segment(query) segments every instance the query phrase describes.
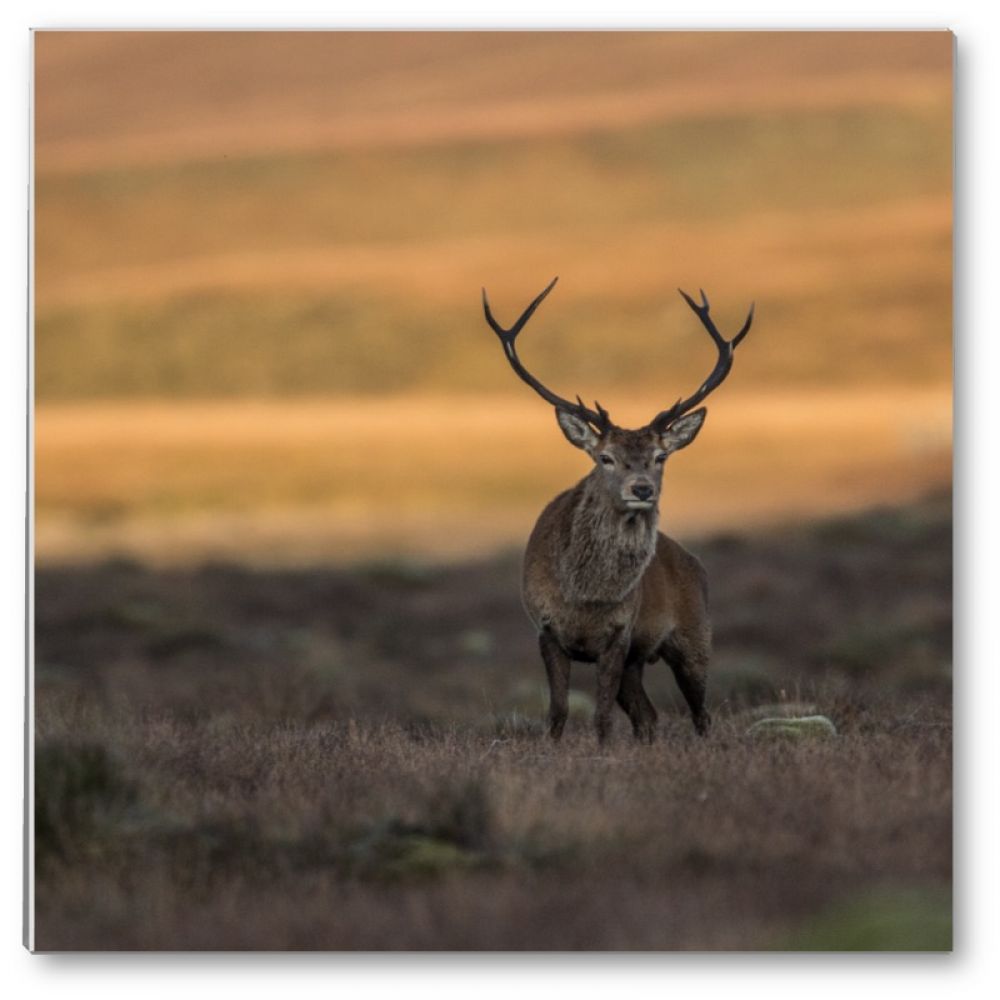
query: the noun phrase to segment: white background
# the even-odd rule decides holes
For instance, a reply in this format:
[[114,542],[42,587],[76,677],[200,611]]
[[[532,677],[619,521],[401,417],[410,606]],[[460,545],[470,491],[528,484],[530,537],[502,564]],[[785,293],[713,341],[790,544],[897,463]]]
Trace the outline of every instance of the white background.
[[[993,636],[1000,590],[989,565],[997,556],[997,526],[1000,510],[995,438],[1000,360],[1000,262],[997,258],[1000,95],[1000,58],[994,5],[982,2],[844,4],[808,7],[799,2],[737,3],[645,4],[620,0],[605,3],[480,0],[475,6],[437,0],[344,4],[307,2],[265,7],[252,1],[157,5],[133,3],[8,3],[0,14],[4,168],[0,230],[5,288],[0,333],[0,588],[0,634],[3,640],[2,734],[2,848],[0,852],[0,955],[6,996],[141,997],[208,996],[225,991],[242,997],[373,994],[386,990],[413,998],[538,996],[644,995],[823,998],[891,993],[894,998],[995,995],[1000,983],[1000,862],[1000,739],[1000,662]],[[517,27],[952,29],[957,35],[955,329],[956,385],[956,775],[956,950],[953,956],[659,955],[93,955],[31,956],[21,947],[25,571],[24,565],[28,159],[30,28],[242,27],[246,28]]]

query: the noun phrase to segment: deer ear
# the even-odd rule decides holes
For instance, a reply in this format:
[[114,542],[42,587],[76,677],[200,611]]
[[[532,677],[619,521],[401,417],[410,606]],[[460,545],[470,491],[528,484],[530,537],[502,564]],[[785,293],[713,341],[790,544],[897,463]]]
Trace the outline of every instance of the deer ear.
[[702,427],[707,412],[706,408],[702,407],[674,421],[660,437],[660,446],[669,453],[682,449],[692,442]]
[[589,424],[573,414],[557,406],[556,414],[559,425],[569,442],[575,446],[589,452],[598,444],[598,437]]

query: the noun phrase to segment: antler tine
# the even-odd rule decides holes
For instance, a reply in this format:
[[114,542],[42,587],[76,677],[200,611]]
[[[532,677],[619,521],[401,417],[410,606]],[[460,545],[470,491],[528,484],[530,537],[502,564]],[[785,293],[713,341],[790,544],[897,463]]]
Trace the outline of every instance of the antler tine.
[[559,396],[547,388],[524,367],[517,354],[515,346],[515,339],[538,307],[558,281],[558,275],[549,284],[527,307],[512,327],[505,329],[495,319],[491,311],[486,290],[482,288],[482,294],[485,317],[488,323],[500,340],[509,363],[517,375],[537,392],[545,400],[555,406],[575,414],[602,433],[609,425],[610,421],[607,413],[596,403],[597,410],[592,410],[585,406],[578,395],[576,404]]
[[751,304],[747,317],[742,328],[732,340],[732,346],[734,350],[743,339],[749,331],[754,317],[755,303]]
[[513,341],[541,303],[547,296],[558,281],[558,275],[535,298],[522,313],[514,325],[508,329],[502,328],[492,315],[485,286],[482,291],[484,310],[487,321],[491,327],[505,345]]
[[677,418],[691,410],[721,384],[728,375],[733,363],[734,350],[750,330],[754,315],[754,304],[752,304],[742,328],[731,341],[727,341],[719,331],[709,313],[710,305],[704,290],[699,289],[701,300],[701,305],[681,289],[677,290],[699,318],[718,348],[718,357],[715,365],[708,377],[693,395],[676,403],[670,408],[661,412],[650,422],[650,426],[658,430],[664,429]]

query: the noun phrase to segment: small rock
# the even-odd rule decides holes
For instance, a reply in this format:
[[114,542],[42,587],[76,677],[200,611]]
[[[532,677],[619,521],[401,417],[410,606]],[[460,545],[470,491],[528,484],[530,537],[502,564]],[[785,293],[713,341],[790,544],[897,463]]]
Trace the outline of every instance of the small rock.
[[834,737],[838,734],[835,725],[828,717],[821,715],[812,715],[803,717],[774,717],[762,719],[752,725],[747,731],[748,736],[784,739],[792,741],[802,741],[810,739],[824,739]]

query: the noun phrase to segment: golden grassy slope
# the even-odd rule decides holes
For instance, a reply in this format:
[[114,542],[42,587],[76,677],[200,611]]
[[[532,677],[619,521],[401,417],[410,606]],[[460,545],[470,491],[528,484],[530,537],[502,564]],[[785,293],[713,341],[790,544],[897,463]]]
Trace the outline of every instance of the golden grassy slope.
[[667,126],[597,138],[545,139],[524,147],[451,147],[384,157],[370,153],[217,164],[40,180],[37,235],[38,385],[40,398],[346,393],[424,388],[447,393],[474,387],[503,391],[510,383],[480,316],[478,289],[488,283],[499,315],[513,315],[554,272],[564,281],[531,330],[532,354],[541,366],[558,358],[564,380],[590,395],[617,385],[661,386],[662,374],[648,363],[653,346],[683,384],[700,378],[705,357],[695,353],[697,325],[671,289],[707,287],[723,322],[736,322],[751,299],[759,303],[759,334],[743,361],[747,384],[829,382],[948,381],[950,350],[950,216],[948,134],[942,123],[874,113],[857,117]]
[[870,106],[939,107],[951,70],[951,36],[941,32],[526,32],[316,33],[41,32],[36,35],[38,165],[42,171],[70,171],[291,150],[417,145],[471,138],[491,140],[618,129],[644,122],[760,113],[764,109]]
[[[585,473],[590,463],[565,443],[544,405],[529,397],[356,399],[337,402],[53,405],[40,409],[37,420],[37,550],[41,558],[89,558],[114,549],[162,562],[184,561],[201,555],[248,556],[274,563],[354,558],[366,552],[459,556],[522,543],[545,502]],[[665,529],[682,535],[904,499],[949,482],[950,392],[887,389],[865,393],[827,392],[721,396],[697,445],[672,460],[665,490]],[[653,415],[662,399],[633,399],[617,413],[623,422],[638,424]]]
[[[525,335],[523,357],[560,392],[600,398],[624,423],[692,389],[712,363],[710,343],[672,288],[708,289],[721,326],[733,330],[756,299],[758,322],[713,410],[712,428],[678,470],[675,503],[691,529],[901,496],[946,479],[951,344],[951,37],[945,33],[39,34],[36,49],[36,328],[39,551],[55,556],[123,549],[161,555],[255,548],[276,557],[341,551],[367,546],[449,552],[518,538],[540,502],[580,471],[540,404],[521,394],[480,315],[479,286],[488,284],[498,317],[508,321],[554,273],[563,281]],[[931,426],[932,462],[904,430],[884,433],[888,412],[898,428]]]

